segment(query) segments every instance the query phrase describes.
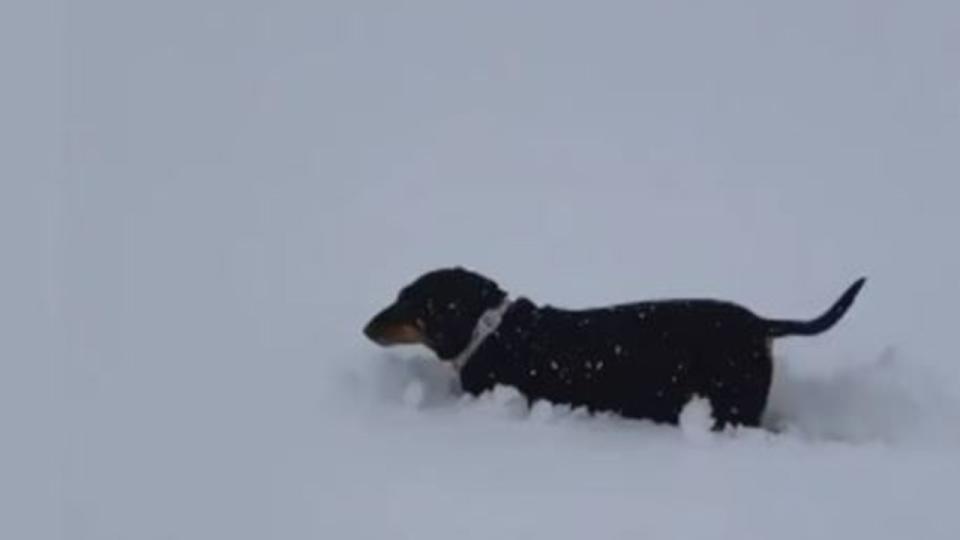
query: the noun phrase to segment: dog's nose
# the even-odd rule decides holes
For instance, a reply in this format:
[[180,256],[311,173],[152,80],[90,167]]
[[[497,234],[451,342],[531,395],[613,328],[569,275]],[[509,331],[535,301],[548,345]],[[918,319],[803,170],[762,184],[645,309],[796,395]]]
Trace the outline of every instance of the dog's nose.
[[375,342],[378,342],[378,338],[380,335],[380,326],[376,319],[375,319],[366,324],[363,330],[364,335],[369,339]]

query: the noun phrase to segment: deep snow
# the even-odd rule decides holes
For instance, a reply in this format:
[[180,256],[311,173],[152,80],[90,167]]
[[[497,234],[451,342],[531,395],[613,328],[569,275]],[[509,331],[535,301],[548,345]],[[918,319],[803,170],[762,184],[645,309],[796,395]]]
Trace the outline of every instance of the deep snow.
[[[23,187],[23,214],[40,222],[17,237],[43,254],[44,271],[17,271],[11,291],[40,290],[47,306],[10,340],[8,358],[54,357],[53,423],[50,511],[3,520],[3,538],[56,537],[73,539],[230,538],[778,538],[960,538],[955,492],[960,480],[960,369],[955,337],[960,265],[956,247],[960,133],[960,4],[948,1],[670,2],[229,2],[221,0],[146,2],[94,0],[62,6],[61,171],[41,187]],[[362,323],[420,271],[459,263],[488,274],[513,294],[569,308],[675,295],[736,300],[767,316],[806,317],[822,312],[851,280],[865,273],[871,280],[840,326],[822,337],[779,341],[777,373],[767,430],[704,433],[693,408],[682,430],[537,404],[530,412],[508,388],[477,399],[459,396],[449,372],[420,349],[383,351],[362,340]]]

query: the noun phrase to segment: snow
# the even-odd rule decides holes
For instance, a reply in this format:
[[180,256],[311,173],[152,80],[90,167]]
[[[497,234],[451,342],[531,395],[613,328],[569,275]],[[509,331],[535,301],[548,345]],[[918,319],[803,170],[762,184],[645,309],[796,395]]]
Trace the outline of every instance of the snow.
[[679,427],[684,436],[688,441],[699,444],[703,444],[711,441],[711,432],[714,422],[710,400],[700,396],[694,396],[683,408],[679,416]]
[[[960,71],[955,69],[960,3],[943,1],[677,2],[409,2],[402,6],[363,0],[271,3],[174,0],[150,3],[93,0],[60,6],[57,38],[8,49],[29,66],[58,66],[45,91],[1,98],[15,127],[12,143],[36,139],[43,123],[28,98],[53,93],[58,147],[11,157],[3,182],[4,288],[3,421],[0,537],[17,539],[492,538],[749,538],[954,539],[960,537],[955,490],[960,480],[960,367],[955,338],[960,289],[959,218]],[[458,393],[454,371],[419,348],[383,350],[363,339],[362,325],[422,271],[458,264],[483,272],[516,297],[564,307],[600,306],[647,298],[717,297],[781,318],[817,316],[856,278],[866,274],[870,281],[841,323],[824,336],[779,340],[767,430],[708,431],[704,403],[693,402],[679,428],[526,401],[509,387],[475,398]]]

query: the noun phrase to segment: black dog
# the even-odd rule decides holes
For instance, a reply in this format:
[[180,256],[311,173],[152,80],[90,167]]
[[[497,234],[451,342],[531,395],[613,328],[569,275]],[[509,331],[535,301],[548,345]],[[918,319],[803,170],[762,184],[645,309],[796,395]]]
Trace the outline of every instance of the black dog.
[[401,291],[396,302],[379,313],[365,328],[365,334],[379,345],[422,343],[458,368],[463,390],[477,395],[499,384],[514,386],[531,401],[540,399],[661,422],[677,423],[680,411],[694,395],[710,400],[717,429],[729,424],[758,426],[765,407],[772,376],[771,339],[791,335],[816,335],[832,327],[849,308],[866,280],[857,280],[826,313],[811,321],[768,320],[736,304],[711,300],[676,300],[634,303],[595,309],[574,311],[538,306],[523,297],[511,302],[494,281],[457,267],[427,273]]

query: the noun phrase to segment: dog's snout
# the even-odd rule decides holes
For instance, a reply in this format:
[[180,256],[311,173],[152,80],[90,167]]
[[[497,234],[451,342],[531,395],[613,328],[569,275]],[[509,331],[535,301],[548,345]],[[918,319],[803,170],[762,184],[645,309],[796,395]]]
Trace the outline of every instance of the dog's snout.
[[366,325],[363,330],[364,335],[369,339],[379,344],[383,344],[382,341],[384,338],[385,330],[387,325],[386,320],[390,310],[384,310],[372,318]]
[[376,319],[373,319],[364,326],[363,331],[365,336],[369,339],[373,341],[377,341],[377,337],[380,333]]
[[364,328],[363,332],[368,339],[380,345],[385,346],[400,344],[423,343],[423,335],[418,325],[404,317],[397,306],[393,305],[385,309],[374,317]]

